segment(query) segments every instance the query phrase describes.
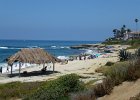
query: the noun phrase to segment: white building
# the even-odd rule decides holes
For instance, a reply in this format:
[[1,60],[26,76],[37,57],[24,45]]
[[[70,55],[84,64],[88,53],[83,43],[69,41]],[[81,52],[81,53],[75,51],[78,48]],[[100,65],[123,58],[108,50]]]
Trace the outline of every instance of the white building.
[[140,32],[126,32],[124,36],[124,40],[133,39],[133,38],[136,39],[140,39]]

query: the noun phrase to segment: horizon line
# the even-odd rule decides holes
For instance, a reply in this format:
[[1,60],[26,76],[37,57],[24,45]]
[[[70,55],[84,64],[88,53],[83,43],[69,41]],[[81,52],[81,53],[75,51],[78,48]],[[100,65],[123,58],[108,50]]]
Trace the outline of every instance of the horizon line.
[[1,40],[13,40],[26,41],[94,41],[101,42],[105,40],[49,40],[45,39],[47,40],[43,39],[0,39]]

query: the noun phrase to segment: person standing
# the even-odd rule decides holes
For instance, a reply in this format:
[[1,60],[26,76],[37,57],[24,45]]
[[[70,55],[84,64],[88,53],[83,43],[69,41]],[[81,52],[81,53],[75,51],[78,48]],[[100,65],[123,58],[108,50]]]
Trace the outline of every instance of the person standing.
[[2,73],[2,67],[0,67],[0,73]]

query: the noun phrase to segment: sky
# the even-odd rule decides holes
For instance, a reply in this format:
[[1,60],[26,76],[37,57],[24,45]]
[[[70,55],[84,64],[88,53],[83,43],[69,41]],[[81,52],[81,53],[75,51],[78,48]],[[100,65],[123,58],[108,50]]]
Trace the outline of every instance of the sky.
[[140,19],[140,0],[0,0],[0,39],[7,39],[30,40],[75,40],[98,41],[102,41],[111,36],[113,36],[112,30],[116,28],[119,28],[123,25],[133,30],[135,30],[135,24],[134,20],[135,18]]

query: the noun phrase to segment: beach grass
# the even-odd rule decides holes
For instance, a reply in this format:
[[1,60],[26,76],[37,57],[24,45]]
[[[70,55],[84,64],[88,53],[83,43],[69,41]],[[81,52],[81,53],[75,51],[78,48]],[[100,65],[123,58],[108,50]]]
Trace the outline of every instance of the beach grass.
[[93,86],[90,84],[92,84],[96,81],[95,80],[91,81],[87,84],[84,84],[79,81],[80,76],[73,74],[66,75],[59,78],[51,81],[39,82],[27,82],[29,83],[14,82],[0,85],[0,98],[1,100],[5,99],[7,100],[13,98],[11,99],[25,98],[25,100],[32,100],[36,99],[40,100],[42,99],[49,98],[48,100],[54,99],[61,100],[94,100],[99,97],[101,97],[107,94],[110,94],[114,86],[118,85],[125,81],[133,81],[139,78],[140,78],[140,59],[139,59],[134,63],[136,64],[130,64],[132,63],[128,61],[120,62],[116,63],[111,66],[102,66],[100,70],[106,77],[103,81],[102,83],[97,84]]
[[[90,88],[89,90],[84,92],[85,93],[80,93],[76,95],[72,95],[71,99],[72,98],[77,98],[75,99],[74,100],[78,99],[76,100],[95,100],[99,97],[101,97],[105,95],[110,94],[114,87],[115,86],[120,84],[125,81],[134,81],[140,78],[140,59],[138,56],[137,59],[132,59],[128,61],[118,62],[110,66],[103,66],[97,69],[96,72],[103,73],[106,77],[107,78],[103,79],[103,82],[98,84],[94,86],[93,85],[92,91]],[[137,96],[132,99],[129,100],[140,100],[136,98],[139,98],[139,95]],[[90,89],[90,94],[89,92]],[[90,95],[90,99],[89,97]],[[87,98],[88,96],[88,99]]]
[[13,82],[4,84],[0,84],[0,100],[7,100],[23,98],[26,100],[42,100],[43,98],[49,100],[53,100],[57,99],[64,100],[68,100],[69,98],[69,96],[68,96],[70,92],[82,91],[84,88],[84,84],[80,81],[79,80],[80,77],[78,75],[74,74],[70,74],[62,76],[59,78],[51,81],[35,82],[23,82],[25,83],[19,82]]
[[140,39],[135,39],[131,40],[126,40],[128,41],[120,40],[116,40],[106,41],[101,44],[110,45],[117,45],[115,44],[120,45],[130,45],[131,47],[126,48],[129,49],[136,49],[140,47]]
[[138,57],[135,58],[137,59],[131,59],[126,61],[116,62],[118,63],[108,62],[105,64],[106,65],[99,68],[95,71],[99,73],[103,73],[103,75],[107,78],[104,78],[102,83],[94,84],[97,80],[92,80],[85,84],[78,79],[81,78],[89,78],[87,77],[81,76],[74,74],[70,74],[62,76],[56,79],[51,81],[37,82],[26,82],[28,83],[15,82],[3,84],[0,84],[0,99],[2,100],[17,99],[21,98],[25,100],[43,100],[41,99],[53,100],[96,100],[96,98],[101,97],[105,95],[110,94],[114,86],[118,85],[125,81],[134,81],[140,78],[140,58]]
[[8,100],[12,98],[13,99],[18,98],[22,98],[33,93],[41,86],[45,83],[47,82],[27,82],[23,83],[19,82],[10,82],[12,83],[0,84],[0,100]]
[[40,87],[36,92],[24,99],[25,100],[47,100],[45,99],[50,100],[63,100],[67,99],[68,100],[69,98],[69,93],[74,92],[76,92],[84,90],[84,84],[80,81],[79,80],[79,76],[75,74],[70,74],[62,76],[61,77],[55,80],[50,81],[46,84]]

